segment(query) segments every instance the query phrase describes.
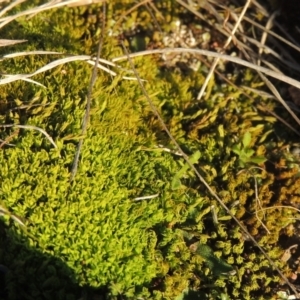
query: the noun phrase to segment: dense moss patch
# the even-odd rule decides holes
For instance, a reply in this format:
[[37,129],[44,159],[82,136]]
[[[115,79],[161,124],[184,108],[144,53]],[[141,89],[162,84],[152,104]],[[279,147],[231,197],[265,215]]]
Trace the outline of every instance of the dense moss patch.
[[[23,299],[77,299],[94,288],[96,294],[108,299],[116,299],[121,296],[130,299],[181,299],[195,293],[203,299],[216,299],[220,296],[241,299],[265,299],[274,294],[273,288],[280,282],[266,258],[247,242],[247,238],[188,169],[183,159],[176,154],[148,104],[137,82],[123,80],[120,75],[114,78],[101,70],[94,88],[90,122],[85,136],[77,174],[74,181],[70,182],[70,174],[81,131],[92,67],[84,62],[74,62],[33,77],[47,88],[23,81],[1,86],[0,118],[2,123],[32,125],[43,128],[55,141],[57,149],[38,131],[15,128],[1,129],[1,138],[14,146],[2,144],[0,154],[1,204],[26,224],[25,229],[6,214],[2,223],[0,263],[11,269],[6,281],[8,299],[17,299],[16,289],[20,290]],[[292,163],[298,159],[285,150],[283,137],[277,138],[275,126],[276,119],[267,115],[262,107],[274,108],[276,104],[272,100],[245,93],[223,82],[212,79],[204,101],[196,102],[196,95],[204,80],[201,70],[185,72],[160,67],[158,58],[147,57],[134,60],[137,70],[145,82],[146,89],[177,141],[192,158],[203,176],[239,220],[243,222],[281,268],[284,264],[279,260],[283,252],[278,243],[279,235],[293,220],[294,210],[279,208],[292,195],[297,202],[299,169]],[[75,54],[92,54],[95,50],[99,31],[97,21],[101,16],[99,6],[88,8],[66,8],[39,14],[29,20],[19,19],[3,30],[11,38],[27,38],[29,43],[13,47],[9,51],[50,50]],[[143,6],[118,27],[118,33],[105,37],[102,55],[110,58],[122,53],[117,38],[135,24],[145,26],[152,20]],[[1,61],[2,67],[8,74],[29,73],[61,56],[35,55]],[[113,28],[114,21],[132,5],[132,1],[118,1],[108,5],[108,26]],[[164,14],[168,12],[167,20],[177,18],[183,11],[170,1],[163,1]],[[243,83],[253,88],[261,83],[252,73],[247,71],[242,76]],[[137,199],[149,195],[157,195],[150,199]],[[243,143],[244,136],[250,136],[247,144]],[[244,153],[252,153],[246,161]],[[264,157],[256,164],[256,157]],[[287,172],[283,179],[282,167]]]

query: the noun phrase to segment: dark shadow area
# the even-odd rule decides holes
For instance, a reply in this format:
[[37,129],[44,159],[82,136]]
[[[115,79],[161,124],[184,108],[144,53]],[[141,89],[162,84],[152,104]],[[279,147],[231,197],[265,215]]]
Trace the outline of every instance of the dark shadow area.
[[74,272],[60,259],[43,253],[34,248],[29,245],[29,239],[24,236],[15,234],[13,228],[8,227],[0,220],[0,299],[3,300],[57,300],[71,300],[88,299],[89,289],[80,287],[76,281]]

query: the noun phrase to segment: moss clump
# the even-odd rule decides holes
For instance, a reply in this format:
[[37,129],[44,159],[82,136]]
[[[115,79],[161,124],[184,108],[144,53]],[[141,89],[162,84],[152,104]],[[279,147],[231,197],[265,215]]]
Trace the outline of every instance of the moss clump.
[[[153,279],[167,275],[169,269],[167,256],[158,248],[158,237],[168,231],[167,224],[181,222],[187,213],[186,202],[206,204],[202,200],[187,192],[172,190],[170,181],[166,179],[179,170],[171,154],[156,150],[157,141],[147,122],[149,110],[136,83],[125,82],[118,78],[112,80],[105,74],[100,74],[96,84],[89,128],[86,136],[75,181],[70,184],[70,173],[80,133],[91,69],[87,64],[73,63],[33,78],[44,84],[46,89],[23,82],[17,82],[3,87],[3,107],[1,113],[2,122],[40,126],[53,137],[58,148],[54,148],[43,136],[35,131],[19,130],[3,131],[3,138],[12,135],[10,141],[15,147],[5,147],[0,154],[0,161],[4,164],[1,173],[1,198],[4,205],[14,214],[20,216],[26,225],[26,236],[18,226],[11,226],[6,231],[6,238],[15,236],[15,246],[28,238],[28,247],[20,250],[11,244],[1,254],[1,261],[11,269],[13,275],[8,281],[9,299],[13,299],[15,294],[14,287],[19,286],[23,288],[21,293],[25,293],[24,276],[16,276],[19,265],[24,260],[33,264],[26,271],[26,278],[35,283],[28,295],[36,299],[53,298],[65,299],[60,281],[55,279],[60,270],[52,261],[44,270],[53,269],[51,275],[40,271],[41,266],[34,263],[38,254],[59,258],[73,273],[73,284],[95,288],[106,287],[106,296],[123,295],[129,297],[151,297],[151,283]],[[3,66],[8,73],[28,73],[50,61],[51,57],[24,57],[4,62]],[[27,30],[34,28],[40,32],[46,32],[45,42],[58,32],[48,31],[49,24],[40,22],[41,15],[31,19],[31,24],[21,24]],[[135,201],[136,197],[159,193],[158,197],[151,200]],[[145,66],[140,68],[141,76],[146,75],[151,59],[142,61]],[[55,20],[69,18],[65,10],[57,13]],[[166,249],[173,248],[180,241],[174,236],[173,241]],[[187,287],[188,277],[187,281],[172,294],[177,294]],[[111,87],[119,85],[117,94]],[[35,249],[35,254],[30,253],[29,249]],[[60,38],[67,39],[63,33]],[[38,275],[39,281],[34,280]]]
[[[120,77],[113,78],[100,71],[94,90],[90,122],[86,135],[75,180],[70,183],[70,174],[78,141],[81,137],[81,126],[92,67],[77,61],[33,78],[45,85],[46,89],[24,82],[17,82],[2,87],[0,118],[3,123],[27,124],[42,127],[53,137],[57,146],[57,150],[39,132],[17,129],[2,130],[3,139],[9,138],[14,147],[2,146],[0,157],[1,199],[4,206],[26,224],[25,232],[8,217],[4,221],[9,226],[1,237],[6,247],[0,251],[0,263],[8,266],[12,272],[7,282],[9,300],[16,298],[16,287],[29,299],[78,299],[82,291],[88,292],[91,287],[108,299],[116,299],[120,296],[130,299],[174,299],[190,292],[201,294],[202,299],[216,299],[220,294],[242,299],[265,299],[273,294],[272,289],[279,282],[265,257],[249,244],[245,236],[186,167],[183,159],[163,150],[158,144],[171,148],[159,122],[150,109],[136,82],[123,81]],[[282,154],[275,158],[267,153],[274,153],[278,146],[274,139],[273,125],[276,120],[254,107],[259,99],[270,107],[274,106],[272,100],[247,97],[234,88],[212,82],[203,102],[197,103],[194,98],[205,77],[199,72],[182,73],[159,68],[153,57],[135,59],[135,64],[151,98],[164,118],[172,133],[186,151],[193,156],[204,177],[231,210],[249,229],[273,259],[278,260],[282,253],[277,242],[282,228],[290,223],[291,214],[281,210],[262,210],[271,206],[284,204],[284,198],[273,196],[280,178],[269,162],[279,164]],[[28,22],[21,19],[11,26],[11,37],[20,39],[20,31],[30,39],[27,50],[41,48],[74,53],[91,53],[95,49],[97,33],[83,20],[99,6],[89,8],[64,9],[37,15]],[[52,56],[31,56],[2,61],[6,73],[28,73],[53,60]],[[251,133],[247,148],[254,157],[263,156],[270,161],[257,166],[250,160],[241,167],[239,156],[233,150],[247,133]],[[120,1],[108,5],[108,22],[132,5],[132,1]],[[120,54],[117,38],[106,37],[103,49],[103,57]],[[125,31],[132,21],[144,25],[149,19],[143,7],[121,31]],[[281,188],[283,195],[295,193],[298,182],[289,175],[285,194]],[[245,77],[246,84],[257,83],[249,71]],[[137,196],[159,195],[149,200],[136,201]],[[64,281],[58,280],[60,271],[65,268]],[[163,1],[166,8],[175,8],[171,2]],[[34,283],[27,290],[25,278]],[[26,45],[18,45],[15,50],[25,50]],[[22,276],[16,275],[22,265]],[[44,264],[40,265],[41,256],[45,257]],[[74,24],[74,31],[70,31],[70,24]],[[281,220],[277,227],[273,220]],[[266,228],[272,233],[266,235]]]

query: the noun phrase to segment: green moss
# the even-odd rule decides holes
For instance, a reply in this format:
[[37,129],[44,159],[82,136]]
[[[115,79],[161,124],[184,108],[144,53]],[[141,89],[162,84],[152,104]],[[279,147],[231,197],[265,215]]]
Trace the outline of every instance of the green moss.
[[[51,135],[59,148],[54,148],[45,137],[36,131],[10,129],[2,130],[2,139],[9,137],[13,147],[5,146],[0,153],[1,201],[10,212],[20,217],[26,225],[26,232],[8,217],[3,220],[9,226],[5,234],[16,239],[16,245],[6,242],[8,247],[0,252],[0,263],[7,265],[16,273],[24,260],[27,271],[20,277],[12,276],[9,281],[10,299],[14,299],[16,285],[30,299],[78,299],[79,292],[75,285],[102,290],[105,298],[114,299],[121,295],[130,299],[174,299],[188,291],[201,293],[204,299],[217,299],[218,295],[247,299],[266,297],[273,294],[272,289],[279,280],[272,270],[266,258],[247,242],[247,238],[186,166],[183,159],[157,147],[162,145],[173,150],[160,124],[150,108],[137,83],[111,77],[100,70],[94,89],[90,122],[84,141],[77,173],[74,181],[70,184],[70,174],[81,130],[92,67],[82,62],[74,62],[37,76],[33,79],[44,84],[46,89],[27,82],[16,82],[1,87],[0,119],[2,123],[28,124],[41,127]],[[278,241],[281,230],[292,222],[293,211],[271,208],[285,204],[287,198],[298,201],[299,170],[286,152],[278,152],[279,144],[274,143],[273,117],[266,117],[263,112],[255,108],[257,98],[249,98],[234,88],[212,82],[210,91],[203,102],[195,102],[196,94],[204,80],[202,72],[183,73],[160,69],[157,59],[148,57],[134,60],[135,64],[148,92],[175,138],[189,155],[195,154],[194,163],[203,176],[239,220],[243,222],[272,258],[277,262],[282,254]],[[16,51],[42,49],[78,54],[94,53],[99,33],[97,21],[101,16],[98,5],[87,8],[62,9],[37,15],[29,20],[21,19],[9,26],[11,38],[29,38],[29,43],[14,47]],[[57,58],[49,55],[24,57],[1,61],[2,67],[9,74],[32,72]],[[261,168],[243,169],[239,163],[240,155],[232,150],[243,140],[248,131],[251,135],[246,148],[251,150],[251,157],[264,156],[270,160],[266,163],[261,161]],[[116,29],[118,34],[130,29],[133,23],[144,27],[151,23],[149,14],[143,6]],[[108,4],[108,27],[133,5],[133,1],[118,1]],[[115,34],[105,38],[102,57],[118,56],[121,51]],[[59,263],[47,263],[54,258],[68,267],[71,280],[66,284],[76,290],[73,294],[58,281]],[[166,14],[166,20],[177,18],[182,11],[171,1],[164,1],[157,6]],[[248,84],[259,84],[250,72],[246,72],[244,81]],[[160,194],[151,200],[136,201],[136,197]],[[26,277],[35,282],[27,292],[24,281]],[[45,265],[38,264],[36,257],[45,256]],[[271,107],[275,105],[271,100],[260,100]],[[29,249],[33,249],[37,252],[31,258]],[[288,165],[287,174],[280,172]],[[265,234],[265,225],[271,234]]]

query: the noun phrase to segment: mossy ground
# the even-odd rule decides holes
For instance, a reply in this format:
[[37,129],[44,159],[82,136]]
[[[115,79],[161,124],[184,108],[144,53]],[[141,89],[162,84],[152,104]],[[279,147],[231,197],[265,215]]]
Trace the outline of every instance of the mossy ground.
[[[10,137],[9,142],[15,146],[2,145],[0,154],[1,204],[23,220],[26,225],[25,232],[9,218],[4,219],[1,240],[0,264],[6,265],[11,270],[6,277],[6,299],[77,299],[88,296],[92,288],[101,299],[173,299],[177,297],[187,299],[189,291],[204,299],[218,299],[222,296],[231,299],[267,299],[273,296],[279,279],[264,256],[248,243],[238,227],[225,213],[189,170],[185,172],[183,159],[157,146],[172,148],[160,124],[154,115],[136,81],[127,81],[118,76],[114,78],[100,70],[93,92],[91,116],[80,157],[79,167],[74,181],[70,183],[70,174],[78,141],[81,137],[81,128],[92,67],[84,62],[73,62],[34,77],[47,88],[23,81],[1,86],[0,122],[39,126],[47,130],[59,148],[54,148],[44,136],[35,131],[17,128],[1,130],[2,140]],[[279,164],[288,154],[284,150],[285,138],[277,135],[276,120],[257,108],[257,104],[275,108],[274,101],[251,95],[246,96],[231,86],[212,81],[204,102],[196,102],[195,97],[204,80],[204,73],[191,71],[183,73],[171,69],[161,68],[156,57],[147,57],[134,60],[140,76],[147,81],[144,86],[174,136],[188,154],[200,153],[196,164],[207,181],[237,217],[247,225],[250,231],[279,266],[288,270],[280,260],[283,251],[278,244],[279,236],[294,216],[293,210],[281,209],[258,210],[284,204],[289,194],[298,197],[296,174],[300,171],[293,165]],[[3,30],[7,38],[28,38],[27,44],[1,49],[2,54],[22,50],[51,50],[74,54],[90,54],[95,52],[99,34],[97,21],[102,17],[98,6],[88,8],[66,8],[39,14],[28,20],[18,19]],[[31,72],[53,60],[54,56],[36,55],[1,61],[1,69],[10,74]],[[245,132],[251,132],[251,142],[249,146],[255,154],[265,156],[269,162],[258,166],[251,164],[241,169],[240,159],[231,149],[243,140]],[[142,7],[119,28],[120,32],[130,29],[134,24],[150,24],[151,17]],[[117,37],[105,36],[102,56],[109,59],[122,53]],[[133,1],[119,1],[108,5],[108,24],[113,24]],[[178,17],[183,11],[169,1],[162,1],[166,20]],[[242,77],[243,84],[254,87],[261,83],[251,72],[245,72]],[[134,201],[136,197],[160,194],[151,200]],[[291,172],[285,179],[278,178],[281,168]],[[271,233],[267,234],[262,222]],[[288,181],[285,187],[282,180]]]

